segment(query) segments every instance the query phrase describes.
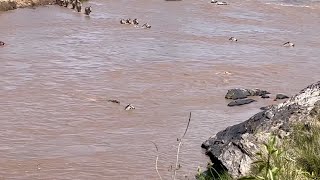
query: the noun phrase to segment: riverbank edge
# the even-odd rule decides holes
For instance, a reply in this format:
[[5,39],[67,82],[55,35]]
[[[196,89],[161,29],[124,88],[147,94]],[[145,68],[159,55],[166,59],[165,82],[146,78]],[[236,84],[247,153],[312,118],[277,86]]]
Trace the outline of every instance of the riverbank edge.
[[13,10],[18,8],[22,8],[38,6],[45,5],[51,5],[55,4],[55,0],[0,0],[0,11],[6,11]]
[[314,117],[320,117],[320,81],[319,81],[303,89],[297,94],[286,101],[277,105],[270,106],[265,110],[261,111],[242,123],[231,126],[211,137],[206,141],[202,145],[217,170],[226,171],[234,178],[238,178],[249,174],[251,165],[255,158],[255,154],[259,151],[262,144],[267,142],[270,136],[277,136],[280,141],[291,134],[293,131],[292,124],[296,122],[309,123],[314,120]]

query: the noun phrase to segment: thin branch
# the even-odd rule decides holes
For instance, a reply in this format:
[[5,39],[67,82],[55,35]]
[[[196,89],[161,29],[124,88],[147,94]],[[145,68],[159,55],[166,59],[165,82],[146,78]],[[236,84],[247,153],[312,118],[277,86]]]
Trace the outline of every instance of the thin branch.
[[186,134],[189,127],[189,126],[191,119],[191,113],[190,111],[188,123],[185,131],[181,139],[181,141],[183,137],[184,139],[185,134]]
[[159,154],[158,156],[159,152],[158,154],[158,148],[156,144],[157,143],[155,143],[151,141],[154,145],[157,151],[156,161],[155,168],[158,175],[160,179],[161,180],[162,180],[162,178],[158,170],[158,162]]
[[185,131],[183,135],[179,140],[179,142],[177,152],[176,159],[176,163],[174,171],[173,179],[176,180],[176,172],[178,169],[179,163],[178,165],[179,161],[179,158],[180,148],[182,144],[182,141],[187,132],[187,130],[188,130],[191,119],[191,113],[190,111],[188,123]]

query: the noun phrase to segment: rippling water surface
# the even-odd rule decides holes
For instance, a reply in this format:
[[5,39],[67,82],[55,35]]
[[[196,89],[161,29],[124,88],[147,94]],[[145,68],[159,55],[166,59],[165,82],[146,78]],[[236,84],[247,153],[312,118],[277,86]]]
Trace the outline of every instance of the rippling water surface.
[[[320,78],[320,45],[319,41],[320,23],[320,7],[318,1],[275,1],[271,0],[247,1],[231,0],[229,6],[215,6],[205,1],[186,0],[174,2],[151,0],[116,0],[110,1],[92,0],[84,5],[92,5],[94,11],[89,17],[58,6],[39,7],[35,9],[22,9],[6,12],[0,12],[0,39],[8,44],[0,49],[0,177],[7,179],[156,179],[155,158],[157,153],[152,142],[157,143],[159,150],[159,171],[166,180],[170,178],[170,166],[175,164],[177,143],[176,139],[182,135],[186,127],[190,110],[192,114],[191,123],[181,148],[180,159],[181,168],[178,172],[179,179],[193,179],[198,166],[205,166],[208,160],[200,148],[202,142],[224,128],[242,121],[259,111],[259,107],[274,103],[272,99],[258,99],[258,102],[242,107],[228,108],[224,96],[227,90],[234,87],[259,88],[267,89],[275,94],[281,92],[291,95]],[[149,30],[119,24],[120,18],[138,18],[142,24],[147,22],[153,26]],[[280,45],[289,40],[297,45],[293,48],[285,48]],[[129,102],[137,108],[133,111],[123,111]],[[227,41],[231,35],[239,39],[237,43]],[[108,98],[120,100],[120,105],[108,102]]]

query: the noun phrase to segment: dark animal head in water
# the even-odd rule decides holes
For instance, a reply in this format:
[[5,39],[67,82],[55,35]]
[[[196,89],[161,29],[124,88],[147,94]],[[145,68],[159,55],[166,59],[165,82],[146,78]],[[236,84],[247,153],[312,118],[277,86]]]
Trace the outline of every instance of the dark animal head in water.
[[150,29],[151,27],[152,26],[147,23],[146,23],[141,27],[144,28]]
[[295,45],[294,44],[290,42],[287,42],[282,45],[285,47],[294,47]]
[[137,19],[135,18],[133,21],[134,26],[135,25],[138,25],[139,23]]
[[91,6],[87,7],[85,9],[85,14],[88,15],[92,12],[92,10]]
[[83,3],[79,2],[76,4],[76,8],[78,12],[81,12],[82,4]]
[[6,44],[4,42],[0,41],[0,46],[4,46]]
[[120,24],[126,24],[126,20],[122,19],[120,19]]
[[233,37],[230,37],[229,40],[232,41],[237,42],[237,39]]

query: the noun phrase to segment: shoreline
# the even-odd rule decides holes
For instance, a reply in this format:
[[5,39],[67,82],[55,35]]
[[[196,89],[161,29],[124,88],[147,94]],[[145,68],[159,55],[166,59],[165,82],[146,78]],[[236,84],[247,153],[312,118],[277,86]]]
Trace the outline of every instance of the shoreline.
[[6,11],[13,10],[19,8],[31,7],[45,5],[51,5],[55,4],[55,0],[0,0],[0,11]]

